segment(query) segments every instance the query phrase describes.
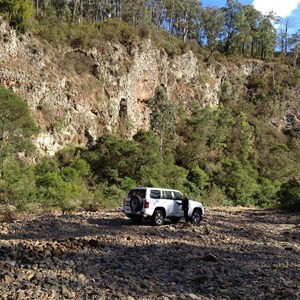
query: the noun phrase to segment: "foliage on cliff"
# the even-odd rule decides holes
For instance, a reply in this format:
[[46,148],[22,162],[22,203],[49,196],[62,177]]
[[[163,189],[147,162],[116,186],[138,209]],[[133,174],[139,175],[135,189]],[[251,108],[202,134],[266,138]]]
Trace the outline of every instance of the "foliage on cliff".
[[[151,127],[149,131],[140,131],[129,141],[116,134],[104,134],[89,148],[70,147],[62,150],[53,157],[30,162],[31,137],[37,130],[30,117],[25,102],[7,90],[0,89],[0,165],[1,169],[0,186],[0,202],[22,209],[47,209],[58,208],[66,210],[119,205],[128,188],[144,185],[177,188],[208,205],[254,205],[262,207],[281,207],[289,209],[299,209],[300,177],[300,138],[299,111],[298,107],[300,79],[296,55],[293,61],[286,55],[281,63],[274,59],[264,65],[262,72],[253,74],[244,82],[235,78],[223,78],[219,98],[220,106],[214,109],[205,107],[200,95],[194,97],[194,102],[187,106],[176,99],[169,99],[164,88],[159,85],[153,98],[149,100]],[[145,12],[144,18],[138,19],[139,13],[123,12],[118,21],[109,17],[111,7],[101,12],[102,20],[82,12],[95,13],[86,7],[82,11],[71,1],[40,1],[36,11],[36,27],[32,30],[38,35],[56,45],[66,44],[72,47],[101,48],[103,41],[120,42],[130,50],[132,44],[144,37],[151,37],[158,47],[163,47],[169,55],[182,53],[191,48],[201,56],[205,52],[206,60],[214,55],[227,65],[232,54],[242,54],[249,57],[267,58],[273,55],[275,36],[269,19],[264,18],[249,6],[243,7],[236,1],[228,1],[226,8],[201,10],[201,28],[194,28],[198,21],[193,14],[187,23],[183,23],[178,0],[172,2],[179,6],[171,7],[166,16],[164,33],[157,29],[163,24],[159,17],[146,22],[149,11]],[[21,1],[8,2],[0,0],[8,10],[12,24],[14,10]],[[273,117],[282,115],[285,125],[273,124]],[[211,15],[216,13],[221,17],[211,25]],[[25,27],[25,19],[17,19],[22,31]],[[205,33],[205,41],[201,41],[199,34],[202,29]],[[136,26],[129,26],[136,20]],[[236,64],[244,59],[239,57]],[[196,5],[195,1],[191,1],[190,5]],[[175,15],[170,15],[173,8]],[[259,28],[249,26],[256,24]]]
[[[275,103],[277,95],[263,100],[267,106],[263,114],[261,105],[256,105],[247,99],[247,94],[242,95],[239,104],[229,101],[216,109],[204,108],[195,103],[191,115],[185,110],[179,112],[176,105],[168,99],[163,89],[159,88],[153,102],[161,101],[167,109],[159,111],[159,116],[153,115],[153,120],[162,120],[166,124],[161,129],[154,121],[154,131],[139,131],[131,140],[126,140],[114,134],[106,134],[99,138],[96,144],[90,148],[70,148],[62,150],[54,157],[42,160],[35,164],[30,164],[27,159],[19,156],[11,157],[11,153],[2,158],[2,173],[0,185],[2,202],[15,206],[19,209],[38,208],[48,209],[59,208],[65,211],[75,209],[115,206],[119,206],[125,193],[130,188],[136,186],[161,186],[181,189],[193,198],[203,201],[205,205],[235,205],[269,207],[281,207],[289,209],[298,209],[300,201],[299,195],[300,143],[298,130],[283,133],[261,118],[273,114],[267,108]],[[23,123],[16,122],[13,130],[24,130]],[[169,116],[172,111],[178,111],[176,122]],[[6,117],[13,116],[14,110],[9,110]],[[2,104],[7,93],[2,91]],[[10,99],[14,99],[13,95],[8,93]],[[5,145],[2,138],[0,145]],[[20,149],[16,147],[15,154]]]
[[[119,38],[125,43],[132,40],[135,33],[128,29],[129,25],[140,30],[140,34],[144,36],[154,36],[161,31],[178,38],[184,42],[193,41],[207,49],[206,59],[210,58],[214,52],[219,51],[227,56],[233,54],[241,54],[248,57],[254,57],[263,59],[272,57],[275,47],[279,47],[282,53],[294,51],[299,47],[299,32],[293,33],[291,22],[280,19],[273,14],[264,15],[252,5],[243,5],[237,0],[227,0],[225,7],[203,7],[199,0],[148,1],[144,0],[90,1],[76,0],[72,1],[64,0],[57,1],[33,0],[0,0],[0,13],[7,13],[10,23],[19,31],[23,32],[30,18],[33,22],[31,29],[52,42],[59,43],[63,42],[83,46],[89,44],[97,44],[104,37],[114,40]],[[109,32],[106,21],[115,19],[126,25],[114,31],[114,23]],[[279,25],[277,33],[275,25],[276,20]],[[35,11],[33,15],[33,6]]]

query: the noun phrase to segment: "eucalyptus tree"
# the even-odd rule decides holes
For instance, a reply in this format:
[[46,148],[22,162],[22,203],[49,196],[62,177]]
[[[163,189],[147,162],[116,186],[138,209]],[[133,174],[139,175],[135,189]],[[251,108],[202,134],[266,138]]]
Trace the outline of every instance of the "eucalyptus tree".
[[258,42],[257,46],[258,50],[260,53],[260,57],[261,59],[265,59],[268,55],[273,55],[275,45],[277,36],[276,31],[273,25],[274,17],[275,16],[271,13],[270,15],[264,16],[258,27]]
[[122,2],[124,1],[120,0],[113,0],[111,1],[112,3],[114,8],[113,15],[114,17],[119,18],[121,19],[122,17]]
[[255,52],[255,46],[257,42],[259,29],[259,25],[263,18],[263,16],[261,12],[257,10],[251,5],[245,5],[244,7],[244,11],[246,19],[246,21],[250,28],[249,37],[250,37],[249,41],[251,45],[250,48],[250,56],[254,58]]
[[169,101],[168,97],[167,92],[164,87],[158,87],[155,94],[154,98],[150,102],[151,113],[150,116],[150,124],[151,128],[160,141],[161,155],[165,154],[167,150],[175,148],[177,141],[175,121],[176,121],[176,112],[173,104]]
[[146,17],[147,15],[147,19],[152,24],[157,27],[159,27],[163,26],[165,19],[166,12],[167,6],[167,0],[145,0],[146,4],[147,12]]
[[243,21],[239,30],[239,33],[237,37],[237,47],[244,56],[250,56],[251,50],[251,45],[253,38],[251,34],[251,28],[245,17],[245,19],[244,23]]
[[145,0],[135,0],[137,1],[129,0],[122,0],[122,20],[134,26],[139,24],[143,22],[145,17],[146,11],[146,5]]
[[224,13],[225,17],[224,30],[225,37],[224,46],[224,51],[226,55],[229,55],[231,48],[236,47],[237,45],[238,40],[240,37],[241,28],[244,26],[245,20],[245,16],[242,4],[239,1],[235,0],[227,0],[226,7],[223,8]]
[[199,20],[201,8],[201,3],[197,0],[186,0],[182,1],[178,0],[168,0],[167,3],[166,20],[169,25],[168,25],[170,32],[181,38],[185,41],[190,37],[195,37],[197,33],[197,28],[199,24]]
[[207,58],[208,61],[214,51],[216,51],[220,39],[222,35],[222,30],[225,20],[225,18],[222,9],[215,7],[208,7],[204,9],[203,9],[200,16],[201,25],[204,31],[204,36],[206,40],[206,43],[209,49],[209,54]]
[[94,1],[89,1],[89,15],[91,16],[90,18],[94,21],[101,21],[105,20],[109,18],[113,15],[114,7],[114,3],[111,2],[113,1],[107,0],[92,0]]
[[289,49],[290,45],[289,44],[290,31],[295,25],[295,20],[293,17],[289,16],[288,17],[282,18],[278,18],[277,21],[280,25],[278,39],[279,37],[279,45],[280,43],[282,53],[287,53]]
[[293,53],[293,65],[295,69],[297,65],[297,61],[300,53],[300,31],[298,28],[298,31],[290,36],[289,39],[289,45],[291,46],[291,50]]

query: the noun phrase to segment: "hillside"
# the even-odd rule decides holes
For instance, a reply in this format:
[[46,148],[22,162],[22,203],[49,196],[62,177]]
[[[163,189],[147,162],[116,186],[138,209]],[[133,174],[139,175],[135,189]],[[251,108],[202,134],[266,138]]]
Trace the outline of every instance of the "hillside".
[[121,39],[105,38],[93,42],[93,46],[49,43],[34,33],[17,34],[4,20],[0,25],[2,40],[0,47],[0,82],[5,98],[19,96],[19,105],[25,100],[31,117],[40,130],[29,138],[36,147],[36,151],[30,153],[23,147],[18,139],[28,136],[31,123],[26,122],[27,133],[21,133],[18,113],[10,111],[2,121],[4,143],[0,144],[2,173],[2,202],[24,209],[44,206],[49,208],[58,207],[65,211],[90,206],[118,206],[125,193],[133,186],[163,186],[177,188],[210,205],[256,205],[266,207],[280,206],[297,209],[299,201],[298,191],[299,187],[299,68],[286,57],[264,60],[252,59],[239,56],[225,56],[214,54],[208,62],[201,53],[206,50],[191,43],[183,43],[169,37],[161,44],[147,36],[132,34],[133,28],[118,21],[111,20],[101,25]]
[[[0,47],[0,83],[25,99],[29,106],[32,115],[41,130],[35,141],[42,155],[52,155],[66,146],[73,145],[86,146],[94,142],[105,132],[120,132],[123,137],[131,138],[139,129],[150,129],[150,115],[149,100],[153,98],[157,87],[163,86],[166,90],[169,99],[177,105],[177,109],[184,107],[190,110],[196,101],[201,107],[217,107],[224,97],[237,103],[244,94],[249,95],[259,85],[258,80],[270,80],[266,77],[272,76],[275,85],[279,85],[277,78],[293,72],[292,68],[283,65],[255,60],[242,59],[236,62],[232,61],[211,64],[200,61],[190,50],[186,54],[169,56],[163,48],[155,48],[150,40],[146,39],[127,47],[119,43],[107,43],[101,48],[84,49],[60,46],[56,48],[28,33],[18,37],[15,31],[2,21],[0,29],[3,40]],[[298,126],[298,86],[288,86],[288,98],[284,95],[273,105],[277,112],[266,111],[266,123],[271,124],[280,130]]]

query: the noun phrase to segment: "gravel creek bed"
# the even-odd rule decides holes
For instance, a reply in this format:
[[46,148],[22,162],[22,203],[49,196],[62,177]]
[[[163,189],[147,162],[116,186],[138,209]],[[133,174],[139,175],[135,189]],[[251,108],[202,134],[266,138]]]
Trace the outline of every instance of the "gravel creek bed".
[[21,217],[13,222],[0,222],[0,299],[125,299],[129,300],[140,299],[187,299],[300,299],[300,214],[277,211],[242,208],[208,208],[200,225],[186,225],[182,220],[177,224],[166,223],[159,227],[153,226],[148,222],[135,226],[119,211],[86,212],[66,215],[46,215]]

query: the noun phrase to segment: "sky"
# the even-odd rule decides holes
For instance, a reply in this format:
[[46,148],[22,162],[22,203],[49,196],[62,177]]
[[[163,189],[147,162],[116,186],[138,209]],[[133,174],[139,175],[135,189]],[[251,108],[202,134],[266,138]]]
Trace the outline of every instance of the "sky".
[[[260,11],[264,14],[266,14],[271,11],[275,12],[277,16],[284,18],[290,16],[293,18],[295,24],[293,30],[294,31],[300,30],[300,0],[240,0],[238,1],[244,5],[249,4],[253,5],[256,9]],[[226,0],[200,0],[204,7],[209,6],[218,6],[222,7],[226,6]]]

